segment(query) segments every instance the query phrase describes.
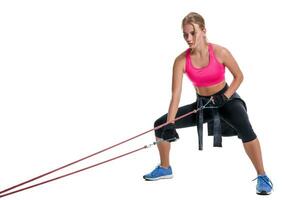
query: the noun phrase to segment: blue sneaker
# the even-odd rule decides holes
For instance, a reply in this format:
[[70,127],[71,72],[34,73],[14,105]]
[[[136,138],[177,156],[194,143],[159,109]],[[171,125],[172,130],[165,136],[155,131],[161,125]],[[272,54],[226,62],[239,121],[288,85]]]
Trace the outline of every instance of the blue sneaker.
[[273,189],[273,185],[270,179],[265,175],[259,175],[258,177],[253,180],[253,181],[257,179],[256,192],[259,195],[267,195],[271,194],[271,193]]
[[146,180],[151,181],[155,181],[161,179],[169,179],[173,177],[172,170],[171,166],[167,167],[169,168],[164,168],[160,166],[157,166],[153,171],[148,174],[147,174],[142,177]]

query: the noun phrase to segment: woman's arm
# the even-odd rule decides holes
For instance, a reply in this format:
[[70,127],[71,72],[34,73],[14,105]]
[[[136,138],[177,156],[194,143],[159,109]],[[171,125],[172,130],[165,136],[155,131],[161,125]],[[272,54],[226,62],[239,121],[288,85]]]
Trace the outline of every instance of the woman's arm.
[[181,95],[182,87],[182,82],[184,70],[185,59],[183,55],[183,54],[176,58],[173,66],[172,85],[172,96],[169,107],[168,113],[167,122],[175,123],[174,119],[175,119],[179,104]]
[[223,94],[227,97],[230,98],[239,87],[241,83],[243,80],[243,74],[238,65],[236,61],[229,51],[225,48],[222,47],[220,53],[223,64],[227,67],[233,76],[233,80],[230,85],[226,92]]

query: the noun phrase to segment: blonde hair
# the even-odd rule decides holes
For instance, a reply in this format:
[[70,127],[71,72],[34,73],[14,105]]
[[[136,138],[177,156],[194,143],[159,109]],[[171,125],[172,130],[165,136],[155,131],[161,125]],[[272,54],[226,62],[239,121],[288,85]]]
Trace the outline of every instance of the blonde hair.
[[[205,22],[204,18],[199,14],[195,12],[191,12],[183,18],[182,23],[182,30],[184,26],[184,25],[188,24],[192,25],[195,31],[196,31],[195,23],[196,24],[200,27],[200,29],[206,33]],[[207,35],[204,35],[204,39],[207,44],[208,40],[206,36]],[[196,37],[196,33],[194,36],[195,40],[196,41],[197,41]],[[194,50],[193,48],[192,51]]]
[[[199,26],[202,31],[204,31],[206,30],[205,25],[205,21],[203,17],[199,14],[195,12],[191,12],[183,18],[182,23],[182,28],[185,26],[183,25],[190,24],[194,26],[194,24],[200,25]],[[194,28],[195,30],[195,27]]]

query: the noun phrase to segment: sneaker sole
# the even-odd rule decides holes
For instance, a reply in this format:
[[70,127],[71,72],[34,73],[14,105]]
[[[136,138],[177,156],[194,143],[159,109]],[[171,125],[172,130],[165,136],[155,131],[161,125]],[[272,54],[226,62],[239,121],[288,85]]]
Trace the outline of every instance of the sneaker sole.
[[272,192],[260,191],[262,192],[256,191],[256,194],[261,195],[270,195],[271,193]]
[[142,177],[147,181],[156,181],[162,179],[169,179],[173,178],[173,175],[164,175],[166,176],[162,176],[155,178],[150,178]]

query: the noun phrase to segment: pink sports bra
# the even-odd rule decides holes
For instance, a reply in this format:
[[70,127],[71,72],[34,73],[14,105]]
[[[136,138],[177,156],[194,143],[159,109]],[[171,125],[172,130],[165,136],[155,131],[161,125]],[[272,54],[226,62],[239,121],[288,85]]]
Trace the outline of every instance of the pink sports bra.
[[222,64],[216,59],[213,51],[212,44],[208,44],[209,57],[209,61],[208,65],[200,68],[198,67],[193,66],[190,55],[190,50],[189,48],[186,52],[186,58],[185,71],[189,79],[190,79],[194,86],[199,87],[207,87],[222,82],[225,78],[225,68],[224,64]]

